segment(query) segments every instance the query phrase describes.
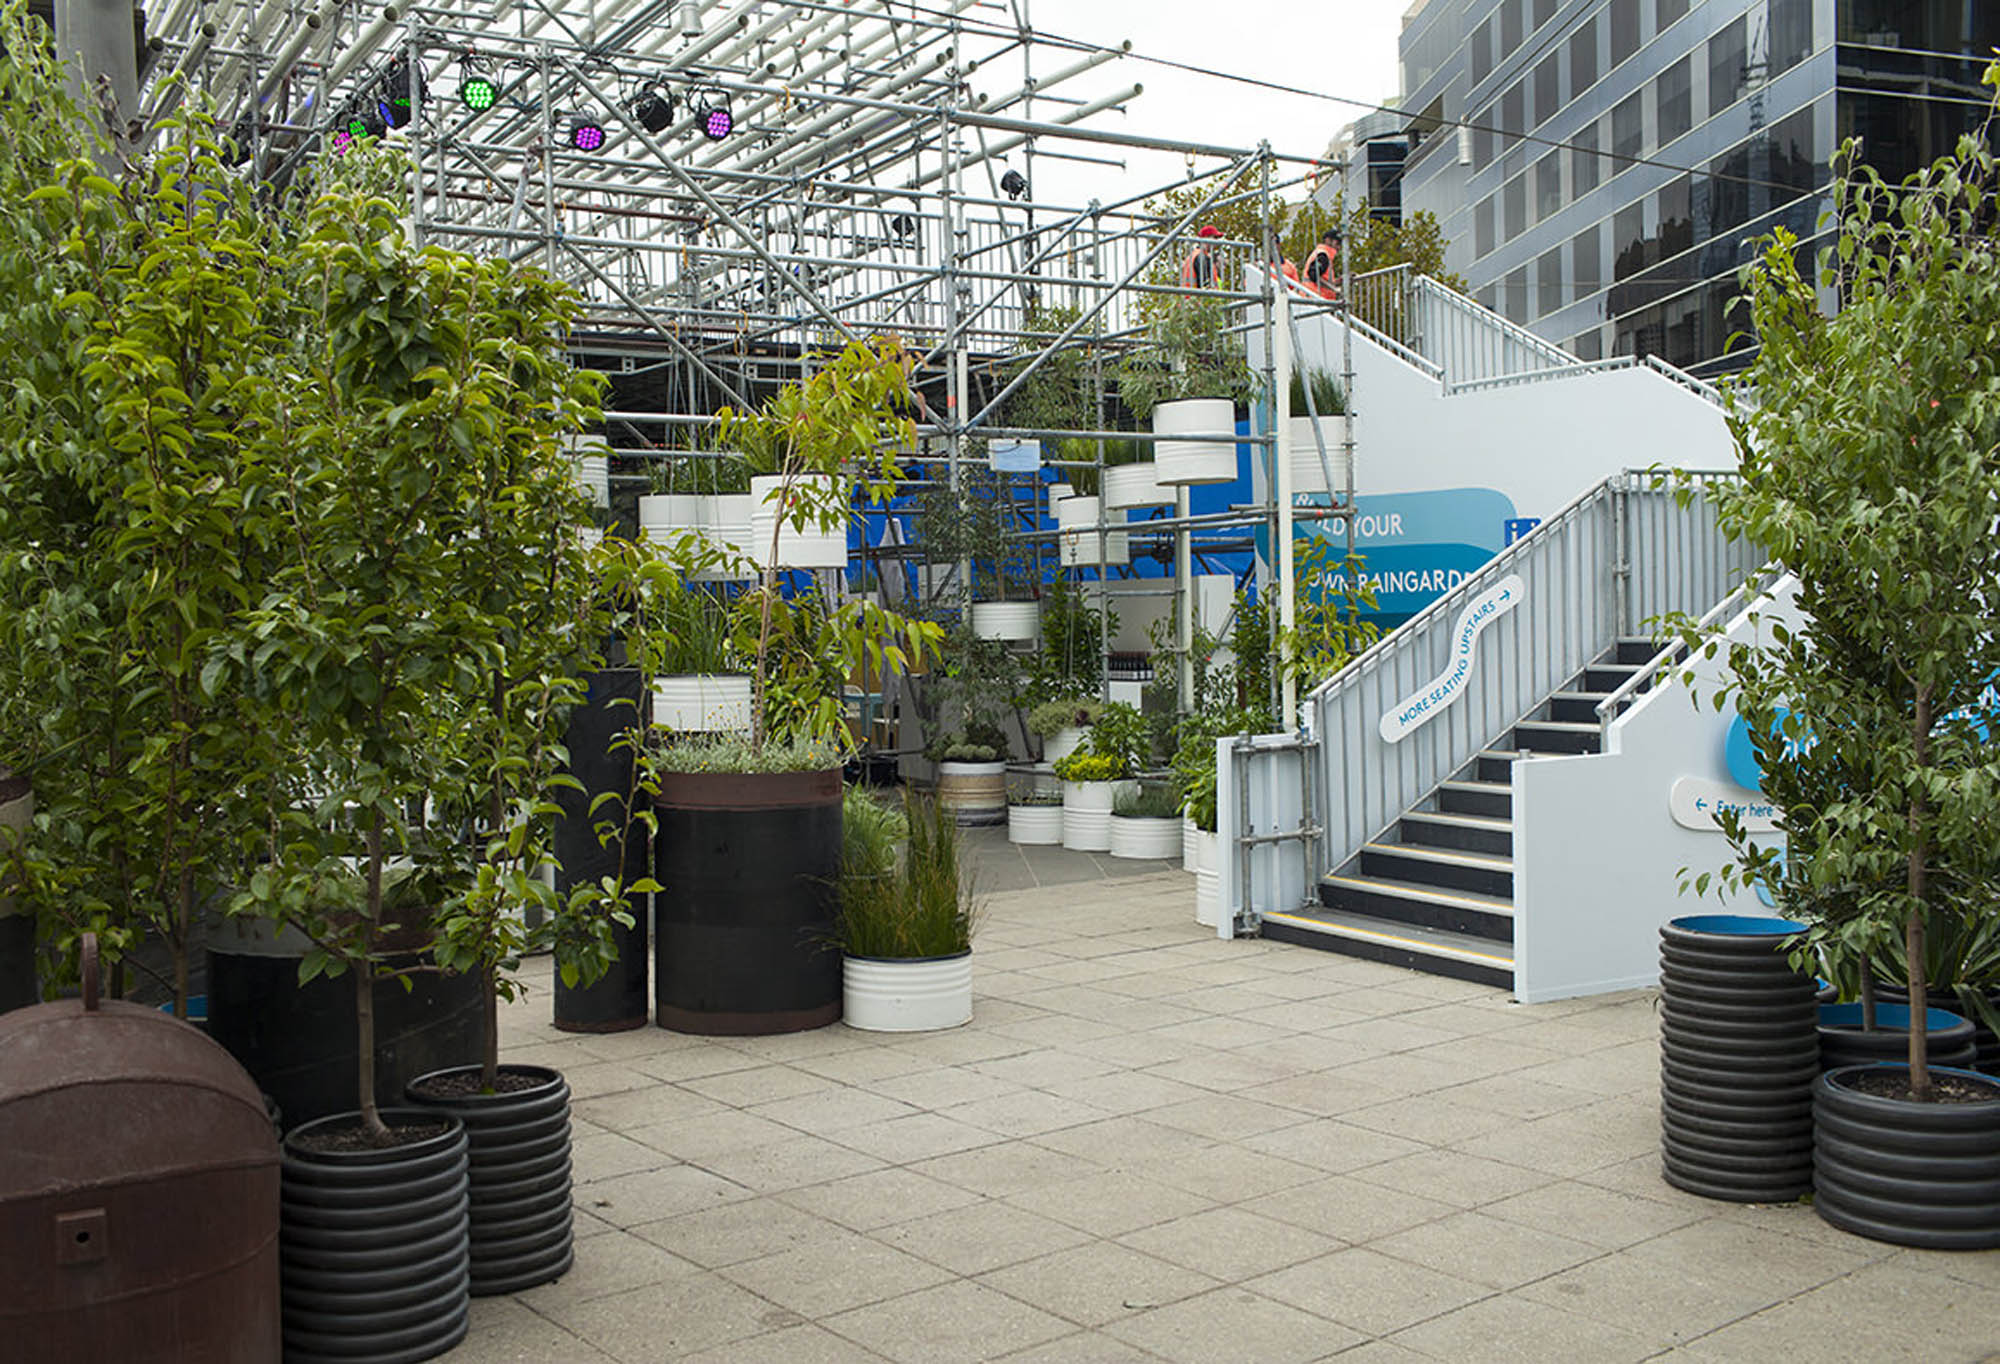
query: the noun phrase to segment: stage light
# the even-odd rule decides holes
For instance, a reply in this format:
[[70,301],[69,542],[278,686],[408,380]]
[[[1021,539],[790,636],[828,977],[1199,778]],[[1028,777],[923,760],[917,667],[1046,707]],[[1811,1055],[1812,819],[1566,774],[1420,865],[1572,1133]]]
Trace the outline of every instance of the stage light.
[[351,149],[355,141],[354,135],[344,127],[334,131],[331,141],[332,150],[335,155],[344,155]]
[[733,115],[726,101],[718,98],[712,99],[703,106],[700,113],[701,128],[705,137],[712,141],[720,141],[730,136],[734,128]]
[[658,133],[667,129],[673,121],[675,109],[671,94],[660,87],[649,87],[643,91],[631,102],[631,112],[642,128],[651,133]]
[[575,149],[585,152],[596,152],[602,148],[606,137],[604,128],[592,119],[579,118],[572,125],[570,131],[570,142]]
[[376,111],[385,129],[402,128],[410,123],[415,102],[422,99],[424,93],[421,79],[413,81],[408,63],[399,59],[386,69],[375,98]]
[[1020,200],[1029,190],[1029,182],[1017,170],[1009,169],[1001,176],[1000,187],[1011,200]]
[[459,88],[460,97],[466,108],[475,112],[482,112],[493,107],[498,100],[499,90],[497,83],[489,77],[477,75],[468,75],[461,80]]

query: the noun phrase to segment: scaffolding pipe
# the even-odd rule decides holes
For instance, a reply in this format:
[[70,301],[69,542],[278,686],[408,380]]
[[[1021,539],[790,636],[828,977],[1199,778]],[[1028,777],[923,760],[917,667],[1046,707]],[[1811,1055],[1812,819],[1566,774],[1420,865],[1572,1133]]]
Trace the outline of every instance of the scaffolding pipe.
[[395,28],[400,18],[400,10],[392,4],[384,7],[377,19],[361,32],[353,43],[341,55],[326,75],[327,87],[336,87],[360,64],[370,58]]
[[306,47],[314,39],[323,22],[317,12],[306,14],[303,22],[290,39],[274,58],[271,66],[258,87],[256,103],[259,107],[272,96],[280,84],[289,74]]
[[[1051,124],[1037,131],[1046,133],[1058,128],[1066,128],[1094,115],[1136,99],[1144,92],[1143,83],[1135,83],[1130,87],[1067,111]],[[1029,141],[1034,134],[1024,134],[993,142],[970,161],[977,162],[999,157]],[[921,174],[904,182],[904,189],[918,189],[936,179],[939,171]],[[978,127],[977,119],[968,117],[967,121]]]

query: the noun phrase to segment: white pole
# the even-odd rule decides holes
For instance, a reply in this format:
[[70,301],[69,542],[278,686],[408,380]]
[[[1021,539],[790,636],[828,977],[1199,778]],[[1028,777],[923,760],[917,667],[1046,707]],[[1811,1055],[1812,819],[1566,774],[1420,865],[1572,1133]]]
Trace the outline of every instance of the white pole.
[[1279,618],[1283,645],[1279,661],[1281,672],[1281,714],[1276,717],[1280,731],[1288,731],[1295,725],[1296,681],[1293,666],[1293,635],[1296,625],[1296,602],[1289,409],[1289,387],[1293,361],[1290,332],[1289,297],[1281,277],[1274,297],[1275,321],[1273,341],[1274,387],[1269,406],[1273,430],[1273,474],[1277,508]]

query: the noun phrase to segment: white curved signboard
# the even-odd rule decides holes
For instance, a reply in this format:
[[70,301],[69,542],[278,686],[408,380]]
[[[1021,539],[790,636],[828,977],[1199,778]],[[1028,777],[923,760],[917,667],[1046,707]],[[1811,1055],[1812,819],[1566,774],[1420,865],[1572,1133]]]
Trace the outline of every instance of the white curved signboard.
[[1509,575],[1468,604],[1458,619],[1450,638],[1450,653],[1444,669],[1428,683],[1397,703],[1380,721],[1380,732],[1385,742],[1396,743],[1441,713],[1464,694],[1476,661],[1476,646],[1479,635],[1490,625],[1520,604],[1526,590],[1523,580],[1517,575]]

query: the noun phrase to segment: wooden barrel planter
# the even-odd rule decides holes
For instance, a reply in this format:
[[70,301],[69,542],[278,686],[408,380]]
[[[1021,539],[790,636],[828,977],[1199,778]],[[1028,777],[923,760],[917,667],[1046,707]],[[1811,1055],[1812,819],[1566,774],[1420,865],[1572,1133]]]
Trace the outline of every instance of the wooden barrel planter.
[[980,762],[940,761],[935,794],[939,805],[954,812],[956,822],[963,826],[989,826],[1004,823],[1007,817],[1006,765],[1004,761]]
[[662,773],[657,794],[656,878],[665,889],[655,894],[655,1017],[660,1027],[704,1035],[758,1035],[805,1030],[835,1023],[841,1014],[841,953],[835,948],[837,903],[834,889],[842,843],[842,772],[835,770],[770,773]]
[[1701,1196],[1740,1202],[1785,1202],[1798,1198],[1812,1187],[1812,1086],[1819,1072],[1814,979],[1790,967],[1783,946],[1803,927],[1782,919],[1710,914],[1673,920],[1662,928],[1661,986],[1662,1154],[1666,1182]]

